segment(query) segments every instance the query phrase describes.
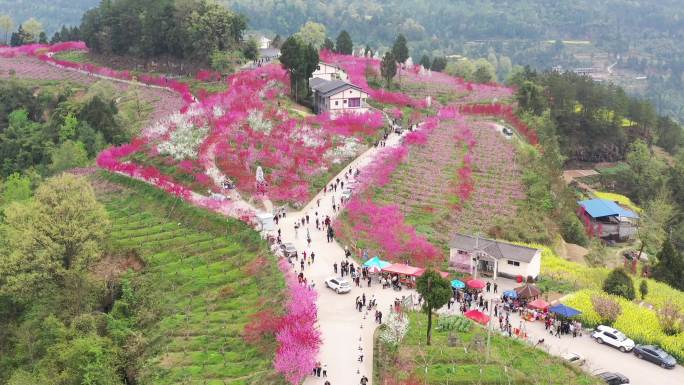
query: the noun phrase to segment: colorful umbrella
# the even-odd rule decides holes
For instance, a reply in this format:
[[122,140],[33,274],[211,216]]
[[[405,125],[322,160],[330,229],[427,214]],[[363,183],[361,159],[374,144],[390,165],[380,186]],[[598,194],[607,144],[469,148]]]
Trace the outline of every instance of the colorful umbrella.
[[507,290],[503,292],[503,296],[506,297],[514,299],[516,299],[518,296],[517,292],[514,290]]
[[370,272],[375,273],[379,272],[384,268],[391,265],[391,263],[382,260],[377,256],[375,256],[364,263],[363,266],[368,268]]
[[525,299],[537,297],[542,294],[540,289],[534,285],[528,284],[525,285],[514,289],[518,295],[518,297]]
[[476,279],[471,279],[466,282],[466,284],[467,286],[472,289],[483,289],[486,285],[487,284],[483,281]]
[[452,288],[458,289],[462,289],[465,288],[465,284],[462,281],[454,279],[454,280],[451,281],[451,284]]
[[478,310],[473,309],[468,311],[464,313],[465,317],[466,317],[474,321],[482,324],[485,325],[489,322],[490,317],[482,312]]
[[528,302],[528,307],[540,310],[546,310],[549,306],[549,304],[545,301],[541,299],[537,299],[533,301],[529,303]]

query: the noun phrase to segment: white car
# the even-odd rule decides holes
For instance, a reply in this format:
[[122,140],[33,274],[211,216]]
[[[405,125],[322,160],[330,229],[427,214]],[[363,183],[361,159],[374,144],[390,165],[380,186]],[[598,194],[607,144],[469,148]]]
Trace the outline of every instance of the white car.
[[571,365],[580,366],[584,365],[585,361],[585,358],[579,354],[571,352],[570,352],[563,355],[562,358]]
[[621,332],[611,327],[600,325],[595,330],[591,335],[598,343],[602,344],[606,344],[619,349],[622,352],[628,352],[632,350],[635,346],[634,341],[628,338]]
[[343,278],[339,277],[333,277],[326,280],[325,282],[325,286],[333,290],[338,294],[347,293],[351,291],[351,285],[348,281]]

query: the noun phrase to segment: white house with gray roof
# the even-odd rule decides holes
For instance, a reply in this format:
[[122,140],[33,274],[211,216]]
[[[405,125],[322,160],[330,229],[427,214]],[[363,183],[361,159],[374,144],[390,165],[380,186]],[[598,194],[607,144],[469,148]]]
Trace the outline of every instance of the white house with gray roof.
[[340,80],[347,81],[348,77],[347,73],[340,67],[338,65],[326,63],[321,61],[311,76],[313,78],[319,78],[324,79],[329,81],[334,80]]
[[541,265],[541,250],[513,244],[506,242],[457,233],[449,243],[450,250],[449,267],[455,270],[475,276],[490,276],[496,279],[498,276],[513,278],[520,276],[524,279],[531,277],[535,279],[539,276]]
[[352,84],[342,80],[328,80],[320,78],[312,78],[309,82],[313,95],[314,113],[319,114],[328,112],[332,118],[344,113],[364,113],[368,111],[368,107],[367,102],[368,94],[358,87]]

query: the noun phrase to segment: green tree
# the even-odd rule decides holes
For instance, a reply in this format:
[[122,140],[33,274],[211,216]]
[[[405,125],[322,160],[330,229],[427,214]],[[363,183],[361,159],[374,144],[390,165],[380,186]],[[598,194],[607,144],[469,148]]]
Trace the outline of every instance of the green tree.
[[629,166],[630,174],[626,176],[633,195],[639,203],[644,203],[660,192],[665,184],[666,166],[663,162],[654,156],[648,146],[644,141],[637,139],[630,145],[629,150],[626,155],[626,162]]
[[253,38],[249,38],[245,43],[242,51],[244,55],[245,58],[251,60],[257,60],[259,57],[259,47],[257,41]]
[[305,23],[295,35],[298,39],[299,38],[304,45],[311,45],[317,49],[323,46],[326,36],[326,30],[325,26],[319,23],[309,21]]
[[68,140],[52,151],[50,169],[53,174],[57,174],[74,168],[86,166],[88,162],[88,153],[83,143],[76,141]]
[[442,277],[438,272],[432,270],[428,270],[416,281],[416,286],[418,293],[423,297],[423,311],[425,311],[428,317],[427,334],[427,345],[431,345],[432,312],[444,306],[449,300],[453,294],[450,282]]
[[401,64],[405,63],[409,56],[409,51],[407,45],[407,41],[403,34],[399,34],[396,39],[393,45],[392,50],[392,54],[396,62],[401,63]]
[[427,55],[423,55],[420,60],[419,63],[423,68],[428,69],[430,69],[431,64],[431,60],[430,59]]
[[681,279],[684,277],[684,259],[681,253],[676,251],[670,241],[667,238],[663,243],[661,250],[656,257],[657,261],[652,271],[653,278],[666,283],[680,290],[684,290],[684,280]]
[[670,201],[668,194],[662,190],[655,198],[647,202],[640,217],[638,232],[638,237],[641,242],[640,253],[645,249],[652,254],[656,252],[658,246],[662,245],[667,236],[665,229],[666,224],[670,222],[674,214],[674,208]]
[[521,86],[519,86],[516,96],[519,107],[536,115],[541,115],[547,107],[547,100],[544,94],[544,88],[541,86],[529,80],[524,80]]
[[210,59],[211,67],[213,70],[226,74],[234,72],[236,67],[244,62],[245,59],[242,53],[238,51],[230,51],[228,52],[215,50],[211,55]]
[[6,45],[9,43],[8,40],[9,33],[14,29],[14,22],[12,18],[8,15],[2,14],[4,15],[0,15],[0,28],[4,33],[4,44]]
[[635,300],[635,291],[632,279],[624,269],[620,268],[616,268],[610,272],[604,281],[603,286],[603,290],[607,293],[623,297],[630,300]]
[[104,207],[96,200],[93,189],[85,179],[67,173],[47,180],[37,189],[34,199],[26,203],[14,202],[5,209],[5,223],[3,230],[9,251],[7,255],[0,254],[0,291],[10,294],[24,301],[29,301],[43,289],[52,285],[63,286],[70,271],[85,271],[101,254],[103,245],[108,233],[109,221]]
[[391,85],[392,80],[397,72],[397,66],[395,58],[391,52],[387,52],[383,57],[381,64],[381,75],[386,82],[388,89]]
[[473,79],[473,75],[475,71],[475,65],[469,60],[465,59],[454,62],[448,62],[446,69],[446,73],[452,76],[463,78],[465,80],[470,81]]
[[78,130],[79,122],[72,112],[70,112],[64,117],[64,121],[59,128],[59,141],[63,142],[67,140],[72,139],[76,136],[77,130]]
[[303,100],[308,94],[308,80],[318,66],[319,60],[318,51],[310,44],[306,44],[295,36],[290,36],[283,44],[281,51],[280,61],[284,68],[289,72],[292,86],[292,91],[297,101]]
[[351,55],[353,51],[353,43],[351,38],[349,34],[346,30],[342,30],[338,36],[336,40],[336,52],[347,55]]
[[331,52],[334,52],[335,50],[335,44],[330,38],[326,37],[322,48],[327,50]]
[[495,68],[490,62],[485,59],[479,59],[474,62],[475,70],[472,76],[474,82],[481,83],[487,83],[492,82],[496,80],[496,73]]
[[437,72],[441,72],[445,70],[447,65],[447,59],[444,57],[435,57],[430,68],[432,70]]
[[5,205],[17,201],[24,201],[30,198],[32,193],[31,186],[31,179],[18,173],[12,173],[4,183],[2,190],[2,199],[0,204]]
[[33,42],[38,42],[40,33],[43,32],[43,25],[39,21],[32,17],[23,23],[23,28],[30,40],[25,40],[24,43]]

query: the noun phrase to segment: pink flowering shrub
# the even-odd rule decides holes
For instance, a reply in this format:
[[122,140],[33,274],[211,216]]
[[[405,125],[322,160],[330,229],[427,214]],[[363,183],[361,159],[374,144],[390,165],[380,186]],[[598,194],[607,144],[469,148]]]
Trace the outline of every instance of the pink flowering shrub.
[[[397,205],[382,206],[361,198],[353,198],[345,207],[350,230],[357,238],[367,240],[369,248],[376,252],[381,252],[384,258],[396,262],[407,262],[419,266],[425,266],[436,262],[442,258],[441,254],[424,236],[418,235],[413,227],[405,223],[405,219]],[[342,231],[339,221],[335,223],[338,231]]]
[[301,384],[305,377],[310,374],[315,364],[321,341],[320,332],[316,327],[317,317],[316,292],[305,285],[300,284],[292,272],[286,259],[282,258],[279,262],[279,268],[285,274],[288,290],[288,297],[286,305],[286,314],[280,319],[276,333],[276,339],[279,344],[274,361],[275,368],[280,373],[293,385]]

